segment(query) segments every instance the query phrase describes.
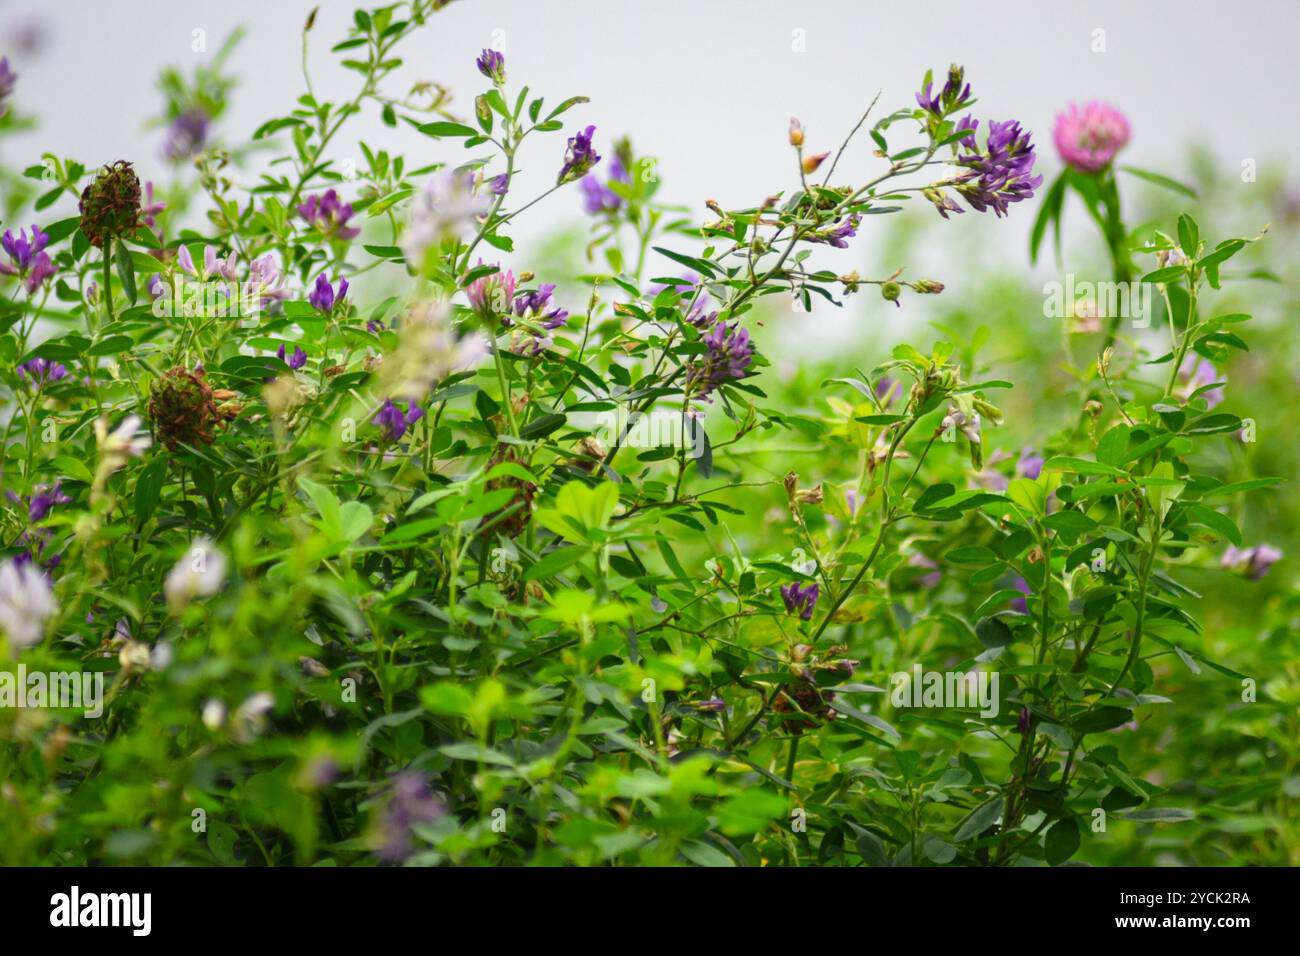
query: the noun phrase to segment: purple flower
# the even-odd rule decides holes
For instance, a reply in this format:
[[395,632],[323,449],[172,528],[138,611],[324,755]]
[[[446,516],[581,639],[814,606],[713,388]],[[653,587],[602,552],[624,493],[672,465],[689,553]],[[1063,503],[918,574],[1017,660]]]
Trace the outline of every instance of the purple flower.
[[748,331],[737,324],[728,325],[724,320],[719,320],[714,327],[703,339],[707,351],[702,360],[693,360],[688,368],[686,389],[689,396],[707,401],[712,391],[728,381],[744,378],[753,357],[753,347],[749,340]]
[[476,65],[481,74],[491,80],[494,84],[499,86],[504,85],[506,79],[504,55],[495,49],[484,49],[476,60]]
[[837,248],[844,249],[848,247],[848,239],[856,236],[857,230],[860,220],[859,215],[852,215],[840,221],[834,228],[811,234],[807,237],[809,242],[829,244]]
[[[1011,609],[1019,613],[1024,614],[1028,614],[1028,609],[1026,597],[1014,598],[1010,603]],[[1023,577],[1017,577],[1012,583],[1012,588],[1027,596],[1033,592]]]
[[421,773],[405,772],[396,776],[391,783],[387,802],[379,818],[379,832],[382,839],[376,853],[382,860],[395,863],[405,860],[412,853],[411,828],[416,824],[433,822],[446,814],[445,804],[431,791],[426,778]]
[[1285,554],[1279,549],[1266,543],[1241,549],[1230,545],[1222,556],[1221,567],[1255,580],[1262,578],[1273,564],[1280,560]]
[[1105,168],[1128,142],[1131,134],[1129,122],[1122,112],[1105,103],[1091,102],[1081,108],[1074,104],[1056,117],[1053,133],[1054,142],[1063,161],[1075,168],[1085,172],[1095,172]]
[[354,213],[352,205],[341,202],[335,189],[329,189],[323,194],[313,195],[296,208],[300,216],[329,239],[350,240],[361,234],[358,227],[349,227],[347,223]]
[[[969,169],[955,182],[955,188],[973,209],[983,212],[992,207],[997,217],[1006,216],[1009,204],[1032,198],[1034,191],[1042,182],[1042,176],[1032,176],[1035,156],[1029,133],[1023,130],[1017,121],[1011,120],[1004,122],[990,121],[988,140],[982,153],[972,137],[967,137],[962,144],[973,151],[959,157],[956,164]],[[963,121],[959,128],[976,129],[977,121]]]
[[781,597],[788,613],[796,614],[803,620],[810,620],[813,614],[814,607],[819,597],[819,586],[815,583],[811,583],[806,586],[801,587],[798,582],[793,582],[780,588]]
[[384,429],[386,441],[395,442],[401,439],[408,427],[424,416],[424,410],[412,402],[408,401],[405,415],[389,398],[372,420],[372,424]]
[[595,175],[588,175],[582,178],[579,185],[583,195],[584,210],[590,215],[597,215],[603,212],[616,212],[622,207],[623,199],[609,187],[613,182],[629,183],[630,179],[619,157],[615,155],[609,163],[609,177],[603,180]]
[[286,362],[291,370],[297,370],[303,368],[307,361],[307,354],[301,347],[295,346],[293,351],[286,359],[286,344],[281,344],[276,353],[281,360]]
[[154,199],[154,185],[151,180],[145,183],[145,199],[141,209],[141,222],[152,229],[156,223],[156,217],[166,210],[166,204]]
[[181,162],[197,154],[205,147],[209,129],[210,119],[206,112],[198,107],[184,112],[174,118],[168,128],[163,150],[164,156],[173,162]]
[[1032,715],[1030,711],[1027,707],[1022,707],[1017,718],[1017,732],[1023,735],[1029,733],[1032,727]]
[[272,254],[267,254],[251,262],[249,268],[249,283],[253,288],[252,296],[257,298],[260,305],[266,306],[290,297],[290,290],[284,287],[279,267]]
[[1031,450],[1023,450],[1015,465],[1015,476],[1035,480],[1040,476],[1045,460],[1042,456]]
[[0,241],[0,246],[10,258],[10,263],[0,262],[0,274],[23,277],[25,289],[33,294],[40,285],[57,271],[50,258],[44,250],[49,240],[48,235],[32,224],[30,241],[21,228],[15,236],[12,230],[6,230]]
[[317,277],[313,290],[309,295],[309,303],[321,312],[327,314],[331,314],[336,305],[341,303],[346,295],[348,287],[348,281],[340,277],[337,292],[323,273]]
[[69,502],[71,499],[61,492],[61,478],[52,485],[39,485],[35,487],[28,501],[29,521],[38,522],[44,519],[55,505]]
[[549,331],[565,325],[569,315],[568,311],[551,304],[551,297],[555,287],[553,283],[540,284],[536,290],[519,294],[514,300],[514,311],[516,316],[529,319],[538,323]]
[[898,381],[888,375],[884,375],[876,381],[873,390],[876,398],[884,408],[889,407],[895,397],[901,393],[902,389]]
[[964,68],[954,63],[950,68],[944,87],[939,94],[932,95],[932,81],[927,81],[921,91],[916,94],[916,101],[922,109],[938,118],[942,118],[966,106],[971,100],[971,85],[964,82]]
[[919,585],[927,589],[932,589],[940,583],[942,576],[939,564],[927,555],[917,552],[909,557],[908,566],[926,572],[919,575],[916,580]]
[[707,713],[721,713],[726,711],[726,703],[721,697],[713,697],[703,701],[698,702],[694,705],[699,711]]
[[594,150],[592,140],[596,127],[590,124],[585,130],[568,139],[564,163],[557,179],[558,186],[581,178],[602,159]]
[[13,92],[17,76],[11,69],[8,58],[0,58],[0,118],[7,114],[8,106],[6,101]]
[[41,358],[35,358],[18,366],[16,370],[19,377],[25,380],[34,388],[38,390],[45,385],[63,378],[68,375],[68,370],[60,363]]
[[487,180],[488,187],[491,193],[498,196],[504,195],[508,191],[510,180],[510,174],[502,173]]
[[1199,395],[1206,401],[1208,408],[1214,408],[1224,399],[1224,390],[1223,386],[1205,388],[1225,380],[1209,360],[1194,354],[1188,354],[1182,361],[1176,378],[1179,394],[1185,399],[1189,399],[1200,389],[1207,388]]

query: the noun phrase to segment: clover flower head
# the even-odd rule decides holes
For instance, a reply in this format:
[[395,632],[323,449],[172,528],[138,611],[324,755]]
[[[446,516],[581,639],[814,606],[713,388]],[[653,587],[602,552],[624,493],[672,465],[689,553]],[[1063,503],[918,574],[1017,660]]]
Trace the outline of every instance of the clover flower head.
[[1092,173],[1104,169],[1129,142],[1131,134],[1129,121],[1121,111],[1105,103],[1094,101],[1081,107],[1071,103],[1067,110],[1057,115],[1053,131],[1054,141],[1062,160],[1070,166],[1081,171]]

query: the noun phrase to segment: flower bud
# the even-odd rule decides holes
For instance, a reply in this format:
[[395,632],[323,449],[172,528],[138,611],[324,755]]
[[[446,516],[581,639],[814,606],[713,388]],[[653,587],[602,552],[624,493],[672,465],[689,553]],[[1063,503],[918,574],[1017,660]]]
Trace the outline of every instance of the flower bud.
[[791,116],[789,128],[789,144],[796,147],[802,146],[804,139],[804,132],[801,122],[796,118]]
[[815,172],[829,155],[828,151],[823,153],[804,156],[801,163],[804,174],[811,174]]
[[943,292],[945,287],[943,283],[934,280],[922,279],[911,284],[912,290],[919,294],[938,294]]

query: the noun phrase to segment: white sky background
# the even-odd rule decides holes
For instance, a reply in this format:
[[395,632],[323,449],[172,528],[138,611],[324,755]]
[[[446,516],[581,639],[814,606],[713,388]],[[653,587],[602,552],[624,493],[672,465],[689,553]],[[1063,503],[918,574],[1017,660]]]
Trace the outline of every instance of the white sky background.
[[[1135,131],[1125,161],[1179,176],[1189,141],[1210,142],[1221,162],[1235,170],[1246,156],[1258,160],[1261,179],[1269,163],[1284,162],[1297,141],[1291,100],[1297,88],[1293,48],[1300,22],[1300,3],[1289,0],[1228,4],[1211,0],[1039,0],[1033,3],[907,2],[847,0],[456,0],[399,50],[407,61],[392,89],[398,94],[418,78],[442,82],[456,93],[453,107],[466,116],[485,85],[472,63],[480,48],[502,39],[512,91],[523,81],[553,104],[580,93],[593,101],[565,115],[569,125],[597,124],[597,148],[608,156],[613,137],[629,132],[639,153],[659,157],[664,199],[688,205],[703,219],[705,198],[739,208],[791,184],[793,163],[784,136],[790,115],[802,118],[811,150],[835,149],[878,88],[881,114],[909,104],[927,66],[940,75],[953,59],[965,64],[981,118],[1017,118],[1035,133],[1041,171],[1050,178],[1059,167],[1050,138],[1052,116],[1071,100],[1105,99],[1124,109]],[[168,63],[189,71],[240,23],[249,32],[230,63],[241,82],[218,132],[227,141],[244,139],[267,117],[286,114],[301,91],[299,32],[311,3],[304,0],[0,0],[0,53],[9,52],[21,77],[15,99],[21,113],[40,117],[40,130],[6,142],[4,161],[27,165],[47,149],[94,165],[122,157],[135,160],[143,178],[164,178],[160,130],[144,130],[145,121],[162,107],[156,75]],[[325,0],[312,36],[313,77],[318,97],[342,100],[354,92],[356,74],[337,68],[328,48],[344,36],[353,3]],[[340,159],[359,136],[424,161],[465,157],[459,145],[386,129],[371,106],[341,138]],[[1009,222],[971,213],[959,218],[964,243],[995,244],[1021,265],[1033,210],[1013,207]],[[562,134],[539,135],[526,146],[515,195],[532,196],[552,183],[563,152]],[[514,233],[520,249],[547,230],[582,218],[576,187],[552,196],[521,219]],[[14,27],[34,21],[45,27],[45,49],[33,57],[14,54]],[[878,169],[865,134],[839,167],[842,173]],[[857,246],[833,265],[871,274],[865,249]],[[207,30],[207,53],[191,52],[193,29]],[[1096,29],[1105,30],[1105,53],[1092,52]]]

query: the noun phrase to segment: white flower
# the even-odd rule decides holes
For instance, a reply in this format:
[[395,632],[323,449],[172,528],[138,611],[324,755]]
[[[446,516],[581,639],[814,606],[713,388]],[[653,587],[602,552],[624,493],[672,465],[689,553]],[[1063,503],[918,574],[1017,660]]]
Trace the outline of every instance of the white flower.
[[167,576],[164,589],[169,607],[176,611],[183,610],[194,598],[206,598],[216,593],[222,585],[226,574],[227,562],[225,555],[210,539],[203,537],[193,541],[189,550],[176,564]]
[[388,356],[382,367],[386,393],[394,399],[421,402],[433,387],[454,372],[470,369],[489,354],[487,340],[482,334],[475,332],[460,338],[451,324],[451,308],[443,302],[423,302],[415,305],[407,312],[401,323],[398,348]]
[[214,732],[220,729],[225,722],[227,714],[226,704],[216,699],[209,699],[203,706],[201,713],[202,722],[207,729]]
[[0,562],[0,628],[8,637],[13,648],[22,648],[39,642],[44,634],[46,620],[57,612],[58,608],[44,574],[30,562],[20,563],[11,559]]
[[407,226],[401,240],[401,245],[408,264],[417,271],[421,271],[428,251],[433,245],[448,237],[461,235],[462,230],[476,226],[479,218],[486,215],[491,207],[489,196],[475,194],[473,174],[467,171],[445,170],[433,175],[413,198],[410,205]]
[[246,699],[237,709],[234,715],[232,731],[236,740],[246,744],[266,728],[266,716],[274,707],[274,697],[268,692],[258,692]]
[[130,458],[142,455],[153,443],[147,435],[137,435],[143,422],[138,415],[128,415],[116,429],[109,433],[109,420],[104,416],[96,420],[95,430],[100,456],[99,468],[94,483],[100,489],[111,475],[126,464]]

